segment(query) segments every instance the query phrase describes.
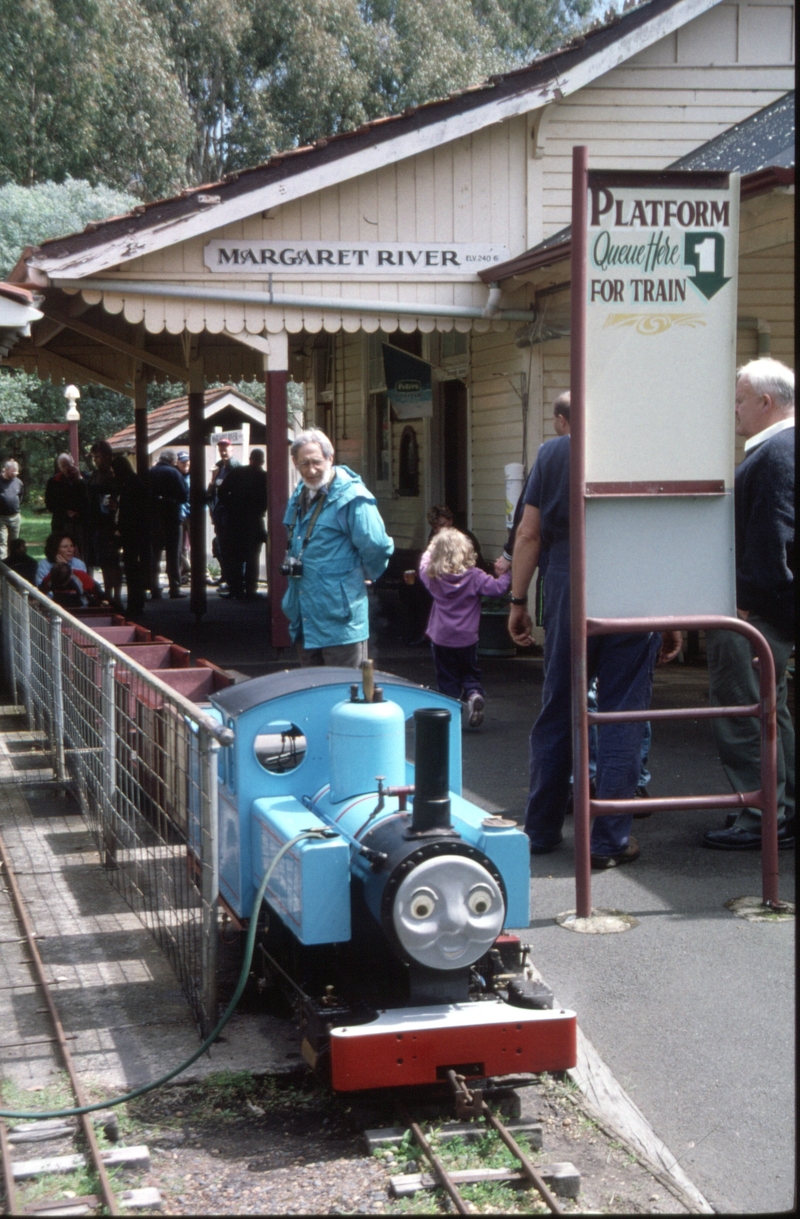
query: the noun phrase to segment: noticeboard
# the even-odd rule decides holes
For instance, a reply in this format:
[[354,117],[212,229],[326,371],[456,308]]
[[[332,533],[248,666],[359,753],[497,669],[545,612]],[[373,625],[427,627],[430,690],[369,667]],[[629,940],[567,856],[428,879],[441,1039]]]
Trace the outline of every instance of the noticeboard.
[[738,175],[715,172],[589,172],[587,252],[585,454],[587,616],[623,617],[735,613],[733,514],[735,352],[738,248]]

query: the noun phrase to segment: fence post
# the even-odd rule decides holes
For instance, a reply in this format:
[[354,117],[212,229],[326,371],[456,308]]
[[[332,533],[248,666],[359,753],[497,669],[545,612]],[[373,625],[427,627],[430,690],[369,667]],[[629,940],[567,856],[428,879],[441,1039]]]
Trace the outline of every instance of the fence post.
[[200,844],[202,923],[201,935],[203,1036],[207,1036],[217,1023],[217,957],[218,947],[217,914],[219,882],[218,853],[218,771],[219,743],[201,726],[199,732],[200,774]]
[[116,782],[115,691],[115,677],[116,661],[110,657],[104,657],[102,664],[101,695],[101,718],[102,764],[103,770],[102,781],[103,799],[102,826],[102,837],[104,845],[104,866],[115,867],[118,842],[114,822]]
[[55,613],[49,618],[51,654],[50,658],[52,689],[52,717],[54,740],[55,768],[55,776],[61,783],[66,780],[64,715],[62,656],[62,632],[61,621]]
[[30,730],[35,727],[33,697],[31,686],[32,656],[30,603],[27,594],[21,594],[19,642],[21,677],[23,688],[23,698]]
[[16,702],[11,623],[11,612],[12,590],[9,582],[3,577],[2,582],[2,635],[3,657],[3,671],[14,701]]

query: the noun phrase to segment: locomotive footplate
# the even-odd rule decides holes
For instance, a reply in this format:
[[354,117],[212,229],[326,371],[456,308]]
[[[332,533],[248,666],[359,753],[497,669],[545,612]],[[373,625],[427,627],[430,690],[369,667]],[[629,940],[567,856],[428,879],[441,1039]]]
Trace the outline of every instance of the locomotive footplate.
[[330,1032],[331,1085],[339,1092],[391,1087],[436,1085],[450,1068],[469,1078],[561,1071],[575,1067],[577,1058],[576,1014],[568,1009],[540,1010],[515,1007],[501,1001],[487,1000],[446,1005],[385,1010],[367,1024],[334,1026]]

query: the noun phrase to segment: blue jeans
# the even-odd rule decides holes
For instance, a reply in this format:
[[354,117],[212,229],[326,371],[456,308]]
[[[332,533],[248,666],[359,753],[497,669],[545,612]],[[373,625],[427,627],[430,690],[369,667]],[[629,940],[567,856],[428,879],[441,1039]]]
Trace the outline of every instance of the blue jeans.
[[477,662],[477,644],[461,647],[449,647],[432,643],[432,652],[438,687],[441,692],[456,699],[467,699],[474,692],[484,695],[484,690],[481,683],[481,672]]
[[[649,720],[645,725],[641,749],[641,770],[636,788],[646,788],[649,784],[652,777],[647,766],[652,740],[652,729]],[[590,725],[589,730],[589,774],[591,779],[595,779],[597,770],[597,753],[598,731],[597,725]],[[598,711],[597,680],[596,676],[589,684],[587,699],[587,710],[594,712]],[[570,784],[573,780],[571,775]]]
[[[566,809],[572,763],[571,714],[571,640],[569,616],[569,572],[551,565],[546,576],[544,606],[545,630],[543,706],[530,734],[530,784],[525,826],[533,847],[545,851],[560,842]],[[629,633],[588,638],[587,644],[588,676],[598,678],[599,710],[647,709],[650,705],[653,673],[660,643],[658,634]],[[644,723],[603,724],[598,733],[597,792],[599,799],[632,798],[639,780]],[[606,856],[621,852],[628,844],[632,822],[631,815],[595,817],[592,828],[591,853]]]

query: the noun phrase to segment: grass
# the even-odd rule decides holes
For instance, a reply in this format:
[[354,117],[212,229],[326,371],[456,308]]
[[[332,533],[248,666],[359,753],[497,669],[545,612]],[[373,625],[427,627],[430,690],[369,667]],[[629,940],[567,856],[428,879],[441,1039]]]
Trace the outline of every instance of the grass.
[[48,511],[38,512],[28,507],[23,507],[21,511],[21,519],[20,535],[27,543],[28,554],[37,559],[44,558],[44,543],[50,532],[51,515]]
[[[519,1168],[516,1159],[493,1131],[489,1129],[479,1141],[467,1143],[459,1137],[440,1143],[437,1130],[427,1134],[428,1141],[448,1171],[472,1168]],[[459,1186],[459,1191],[479,1214],[520,1214],[541,1213],[547,1209],[536,1191],[515,1189],[501,1182],[491,1181],[479,1184]],[[450,1208],[448,1196],[443,1189],[417,1191],[415,1195],[392,1202],[387,1209],[392,1214],[431,1214],[446,1213]],[[389,1172],[405,1172],[408,1159],[415,1161],[420,1172],[429,1174],[432,1170],[423,1152],[416,1143],[411,1132],[407,1131],[395,1153],[396,1159]],[[523,1137],[519,1137],[519,1145],[531,1159],[535,1161],[536,1153]],[[385,1152],[379,1149],[376,1153],[377,1158],[384,1158]]]
[[[254,1106],[265,1113],[312,1111],[320,1107],[319,1089],[312,1087],[307,1088],[268,1077],[255,1077],[248,1071],[222,1071],[211,1075],[201,1084],[165,1088],[119,1108],[128,1111],[124,1119],[151,1125],[154,1120],[163,1127],[179,1126],[188,1121],[197,1123],[209,1118],[238,1121],[245,1117],[252,1119]],[[333,1109],[341,1108],[341,1102],[332,1096],[329,1103]],[[121,1129],[124,1120],[120,1112]]]

